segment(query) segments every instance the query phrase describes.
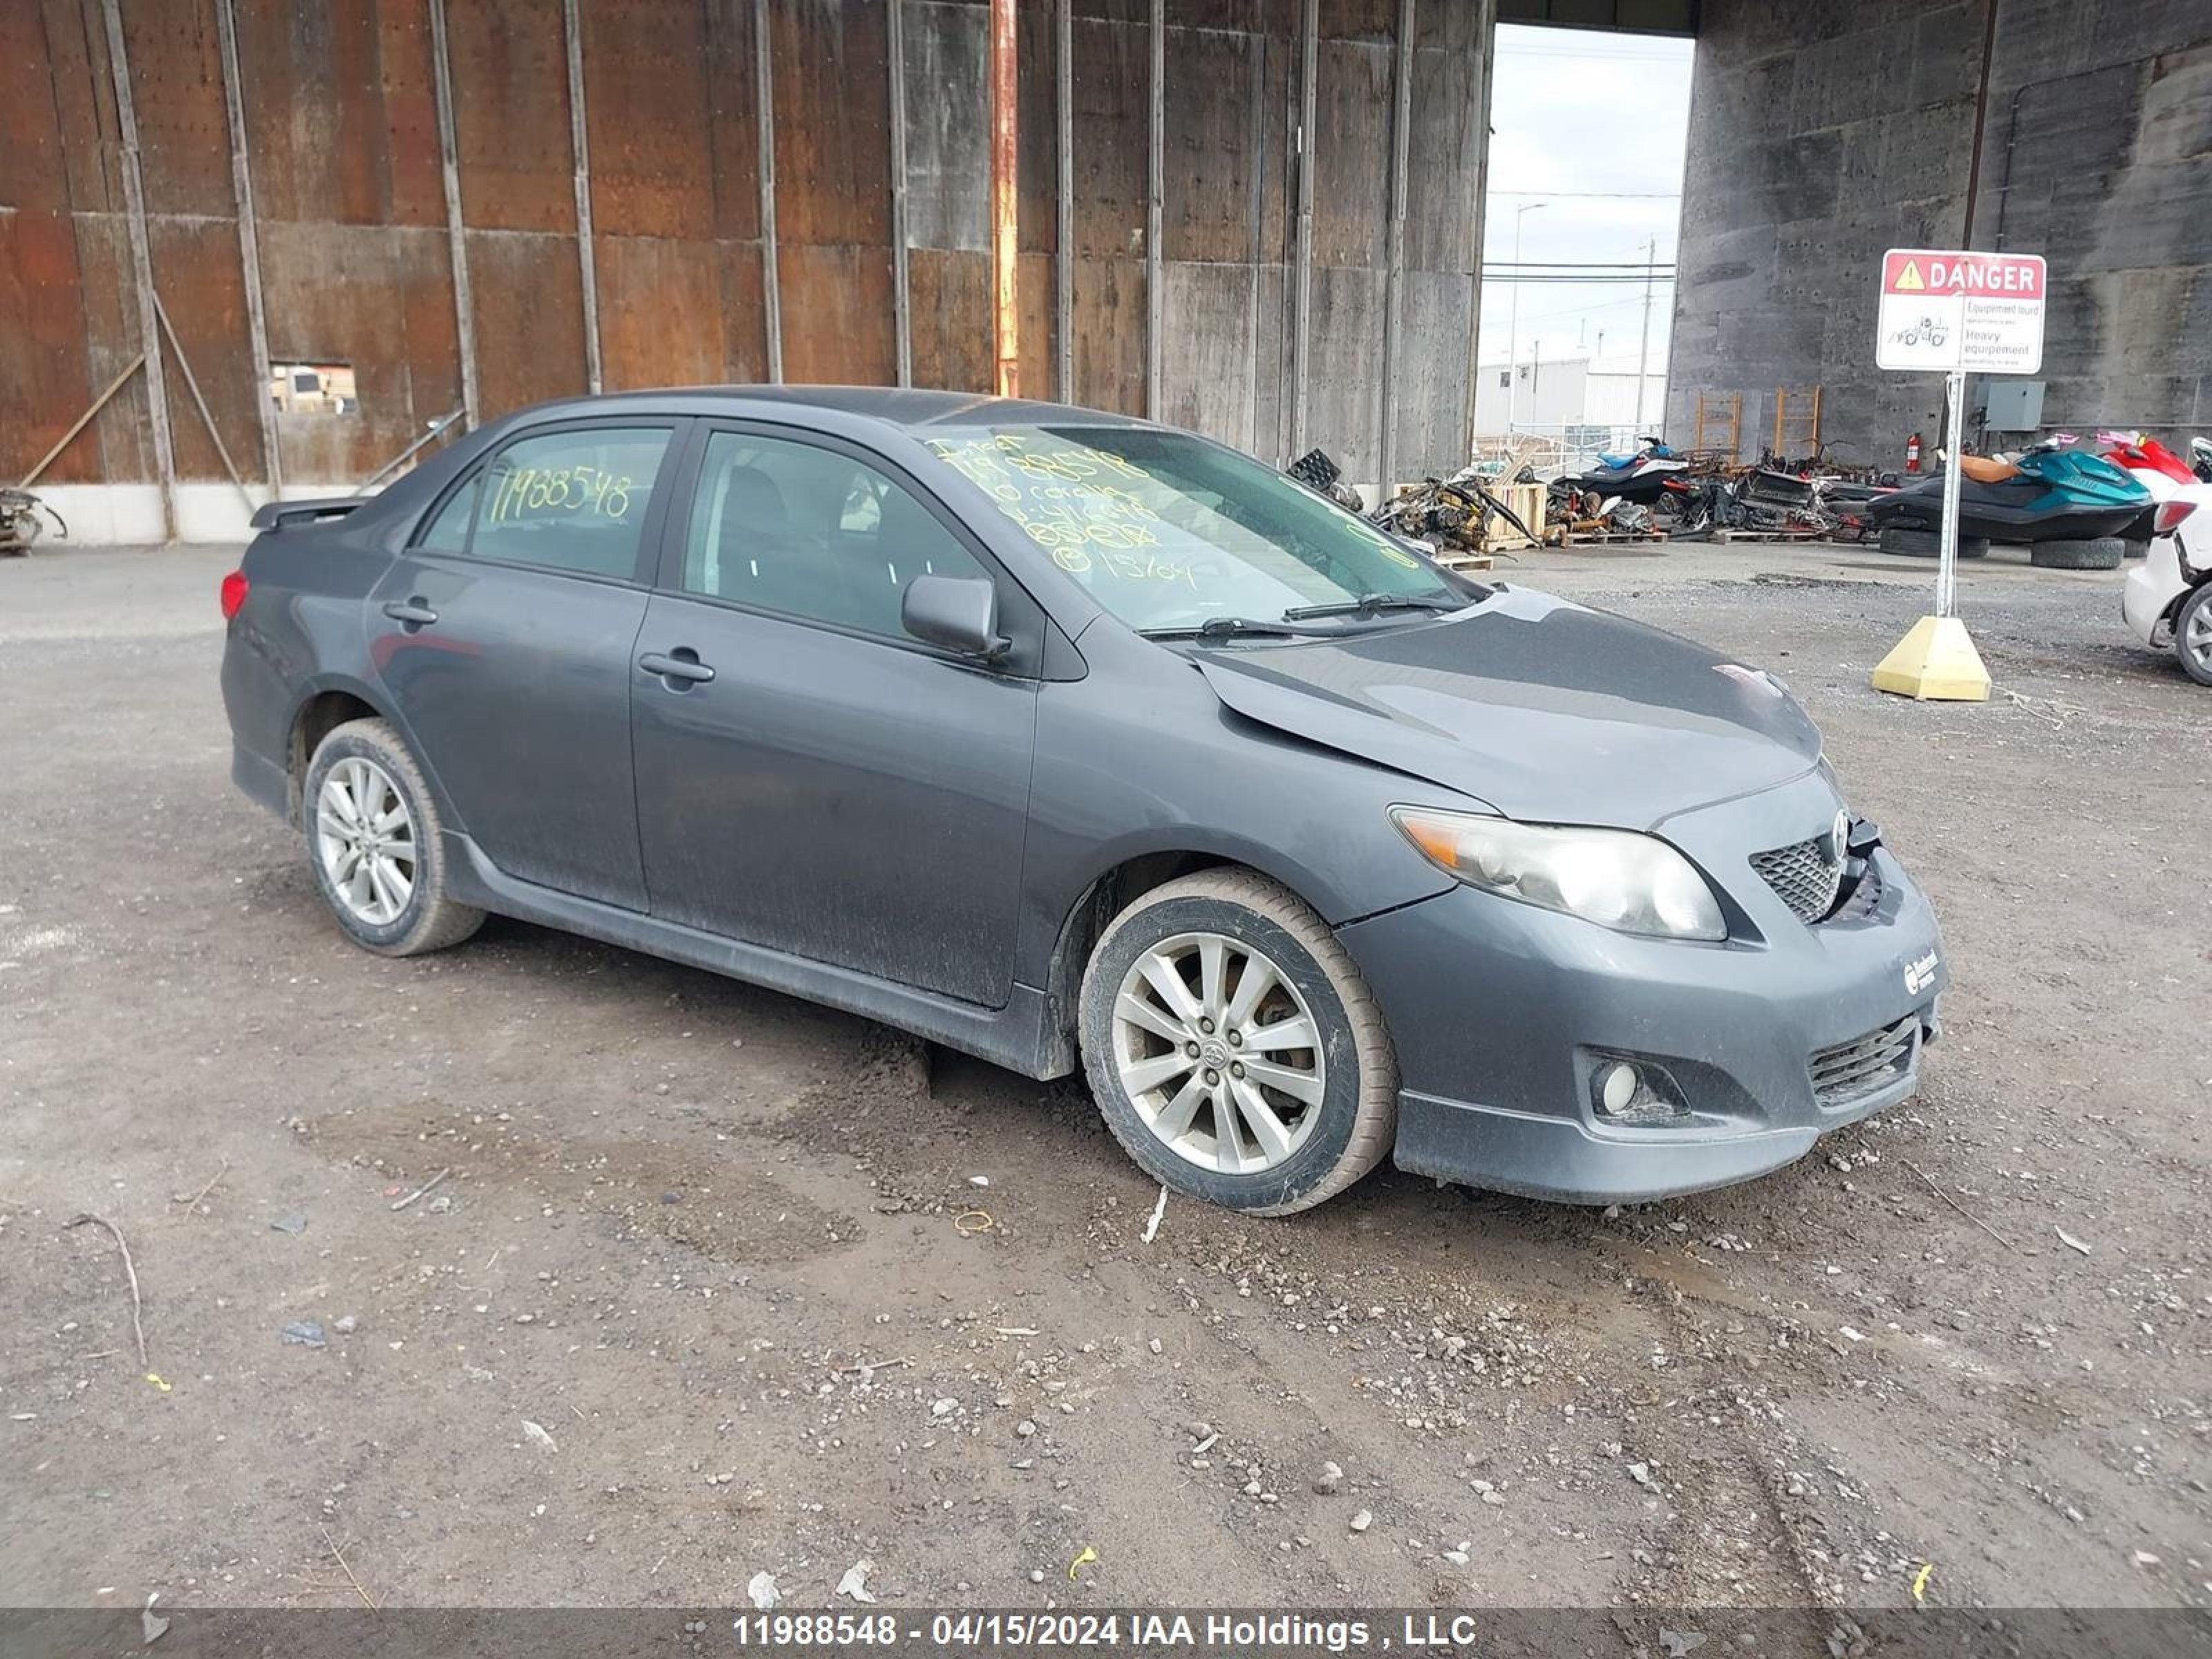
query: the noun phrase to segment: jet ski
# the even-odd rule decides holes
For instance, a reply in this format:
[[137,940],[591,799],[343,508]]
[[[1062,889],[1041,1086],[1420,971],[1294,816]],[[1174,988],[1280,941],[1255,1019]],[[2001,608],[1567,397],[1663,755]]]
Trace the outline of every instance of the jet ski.
[[[1972,456],[1961,457],[1960,537],[2014,543],[2118,537],[2150,501],[2149,492],[2120,467],[2096,454],[2045,447],[2029,451],[2015,463]],[[1865,504],[1864,515],[1875,527],[1940,531],[1945,479],[1940,473],[1919,483],[1889,493]]]
[[2156,508],[2179,489],[2199,482],[2189,462],[2155,440],[2136,434],[2106,432],[2099,434],[2099,441],[2106,446],[2100,453],[2144,486],[2151,500],[2121,533],[2124,539],[2145,550],[2155,532]]
[[1687,471],[1689,464],[1657,437],[1643,438],[1636,453],[1626,456],[1601,453],[1598,465],[1578,474],[1568,474],[1553,481],[1548,492],[1556,498],[1577,492],[1586,497],[1648,506],[1658,501],[1667,491],[1669,479],[1679,479]]

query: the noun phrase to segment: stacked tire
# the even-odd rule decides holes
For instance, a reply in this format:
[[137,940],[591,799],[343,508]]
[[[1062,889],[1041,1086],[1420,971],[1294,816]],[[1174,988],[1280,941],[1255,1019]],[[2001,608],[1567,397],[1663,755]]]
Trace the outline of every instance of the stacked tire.
[[[1905,556],[1935,557],[1940,554],[1941,538],[1938,532],[1892,526],[1881,531],[1879,543],[1881,552]],[[1961,537],[1958,544],[1958,556],[1962,559],[1981,558],[1987,556],[1990,544],[1986,538]]]
[[2117,536],[2087,539],[2053,539],[2030,544],[2030,563],[2037,568],[2074,570],[2110,570],[2120,568],[2125,551],[2125,543]]

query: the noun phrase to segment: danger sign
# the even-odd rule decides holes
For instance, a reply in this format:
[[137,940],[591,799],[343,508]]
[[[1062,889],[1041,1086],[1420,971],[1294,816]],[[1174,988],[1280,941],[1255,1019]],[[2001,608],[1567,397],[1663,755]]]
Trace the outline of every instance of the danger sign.
[[1892,249],[1884,253],[1878,319],[1877,364],[1887,370],[2032,374],[2040,368],[2046,288],[2046,263],[2040,255],[1918,249]]

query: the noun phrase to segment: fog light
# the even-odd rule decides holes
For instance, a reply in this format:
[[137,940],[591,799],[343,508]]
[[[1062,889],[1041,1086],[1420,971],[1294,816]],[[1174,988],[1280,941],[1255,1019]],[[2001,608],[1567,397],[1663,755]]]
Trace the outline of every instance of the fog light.
[[1601,1109],[1608,1115],[1618,1115],[1626,1111],[1635,1098],[1638,1080],[1636,1066],[1623,1061],[1614,1061],[1601,1066],[1598,1079],[1599,1099]]
[[1690,1117],[1689,1107],[1680,1086],[1662,1065],[1649,1060],[1632,1060],[1616,1054],[1596,1054],[1589,1075],[1589,1097],[1596,1118],[1607,1124],[1627,1127],[1657,1127],[1684,1121]]

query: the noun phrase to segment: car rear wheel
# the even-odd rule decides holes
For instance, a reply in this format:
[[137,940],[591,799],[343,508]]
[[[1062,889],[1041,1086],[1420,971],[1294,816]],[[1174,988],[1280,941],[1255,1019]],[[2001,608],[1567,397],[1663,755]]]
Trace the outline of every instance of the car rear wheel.
[[307,848],[317,884],[345,933],[363,948],[388,956],[411,956],[456,945],[477,930],[484,913],[447,896],[441,831],[434,802],[417,764],[395,731],[382,719],[363,719],[337,726],[320,742],[309,764],[303,794]]
[[1109,1127],[1138,1164],[1173,1190],[1249,1213],[1282,1216],[1320,1204],[1367,1174],[1389,1150],[1395,1124],[1398,1073],[1381,1011],[1348,954],[1318,915],[1281,885],[1249,871],[1209,871],[1170,883],[1141,896],[1111,922],[1091,955],[1080,993],[1081,1037],[1088,1079]]
[[2184,672],[2200,684],[2212,686],[2212,582],[2198,586],[2185,599],[2175,615],[2173,629],[2174,649]]

